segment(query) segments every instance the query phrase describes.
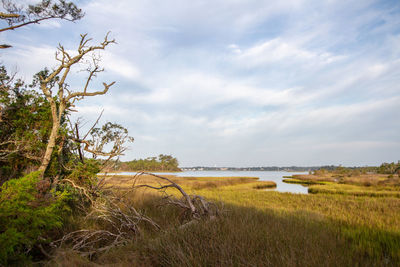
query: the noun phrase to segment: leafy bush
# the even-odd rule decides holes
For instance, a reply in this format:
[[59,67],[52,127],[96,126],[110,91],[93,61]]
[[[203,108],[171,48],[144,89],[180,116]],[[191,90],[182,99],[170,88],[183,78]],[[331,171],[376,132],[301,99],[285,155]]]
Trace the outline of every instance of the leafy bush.
[[49,182],[39,178],[39,172],[33,172],[19,179],[13,179],[8,181],[1,186],[0,190],[0,265],[28,259],[28,253],[35,249],[35,245],[39,245],[49,242],[49,237],[50,231],[61,227],[63,223],[62,214],[70,210],[66,204],[69,197],[69,193],[65,191],[59,192],[49,191]]

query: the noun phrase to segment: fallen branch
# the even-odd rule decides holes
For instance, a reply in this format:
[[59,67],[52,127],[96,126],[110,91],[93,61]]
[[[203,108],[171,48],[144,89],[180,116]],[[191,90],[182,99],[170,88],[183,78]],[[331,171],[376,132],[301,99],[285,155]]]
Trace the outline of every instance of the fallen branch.
[[[168,182],[170,184],[155,186],[145,184],[141,185],[133,186],[133,188],[139,188],[143,187],[157,190],[161,190],[164,195],[164,199],[166,200],[166,204],[174,205],[183,209],[185,213],[189,212],[192,220],[198,220],[202,218],[214,218],[219,215],[219,211],[217,206],[213,203],[206,201],[202,196],[194,195],[190,195],[185,192],[178,184],[174,182],[169,178],[146,172],[141,172],[134,176],[138,177],[142,175],[149,175]],[[167,188],[174,188],[178,190],[182,195],[182,199],[173,198],[172,196],[167,194],[166,191]]]

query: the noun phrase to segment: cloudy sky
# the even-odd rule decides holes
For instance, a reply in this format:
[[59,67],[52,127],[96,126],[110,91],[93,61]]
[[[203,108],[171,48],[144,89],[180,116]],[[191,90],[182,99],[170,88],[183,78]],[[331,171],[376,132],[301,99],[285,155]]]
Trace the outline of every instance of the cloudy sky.
[[[1,34],[2,42],[11,43],[14,47],[1,52],[1,60],[8,68],[18,70],[20,76],[27,80],[36,72],[46,66],[55,66],[54,55],[56,46],[61,43],[72,52],[76,48],[80,33],[87,33],[98,43],[109,30],[118,43],[101,54],[106,72],[98,76],[98,82],[116,82],[107,95],[88,98],[78,104],[79,115],[90,123],[104,109],[103,121],[114,121],[126,126],[135,140],[123,159],[141,158],[161,154],[171,154],[177,157],[181,166],[271,166],[341,164],[346,166],[359,165],[371,165],[400,160],[400,1],[348,0],[311,1],[303,0],[270,1],[254,0],[145,0],[87,0],[76,2],[87,14],[77,23],[52,21]],[[69,82],[78,89],[82,83],[85,73],[74,73]]]

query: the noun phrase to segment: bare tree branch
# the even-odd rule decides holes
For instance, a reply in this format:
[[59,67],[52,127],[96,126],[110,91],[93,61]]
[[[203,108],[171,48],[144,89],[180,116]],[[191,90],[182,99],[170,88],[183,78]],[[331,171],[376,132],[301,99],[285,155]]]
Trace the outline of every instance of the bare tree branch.
[[[50,104],[52,115],[53,125],[46,151],[39,169],[40,171],[44,172],[49,164],[53,150],[56,144],[56,140],[59,134],[58,133],[62,119],[65,114],[65,111],[73,107],[75,102],[80,100],[87,96],[104,95],[115,82],[108,83],[103,83],[104,89],[99,91],[89,92],[89,86],[96,74],[104,70],[98,66],[98,60],[93,60],[94,65],[92,69],[88,69],[89,75],[82,89],[80,90],[69,90],[66,81],[72,67],[76,64],[82,61],[85,56],[96,50],[103,50],[110,44],[115,43],[115,39],[109,40],[109,33],[108,32],[103,41],[99,45],[93,46],[88,45],[91,39],[87,38],[87,34],[81,34],[81,39],[77,49],[77,55],[72,55],[60,44],[55,58],[61,63],[50,74],[45,73],[39,74],[40,83],[40,87],[46,98]],[[52,89],[57,83],[57,101],[53,94]],[[121,153],[124,151],[118,147],[109,153],[117,153]],[[88,144],[87,143],[84,150],[91,152]],[[104,154],[101,156],[110,156],[110,154]],[[83,139],[80,143],[85,143]],[[80,140],[78,136],[77,140]]]

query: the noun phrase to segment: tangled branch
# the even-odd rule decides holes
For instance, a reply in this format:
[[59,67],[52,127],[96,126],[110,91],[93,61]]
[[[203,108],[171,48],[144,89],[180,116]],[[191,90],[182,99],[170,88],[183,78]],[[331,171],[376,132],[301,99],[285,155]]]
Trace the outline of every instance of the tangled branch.
[[85,221],[92,221],[100,225],[105,229],[83,229],[71,232],[65,235],[60,239],[49,244],[53,248],[59,248],[67,245],[73,250],[78,252],[83,256],[87,256],[92,257],[94,254],[109,250],[111,248],[123,245],[141,235],[142,233],[139,225],[142,223],[149,225],[157,231],[161,229],[159,225],[150,218],[139,212],[135,208],[128,204],[121,198],[116,196],[110,192],[110,195],[104,195],[94,200],[89,196],[88,191],[83,188],[76,185],[71,180],[66,180],[75,188],[79,189],[82,194],[87,197],[91,202],[90,212],[85,216]]

